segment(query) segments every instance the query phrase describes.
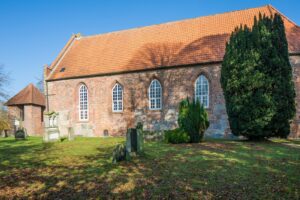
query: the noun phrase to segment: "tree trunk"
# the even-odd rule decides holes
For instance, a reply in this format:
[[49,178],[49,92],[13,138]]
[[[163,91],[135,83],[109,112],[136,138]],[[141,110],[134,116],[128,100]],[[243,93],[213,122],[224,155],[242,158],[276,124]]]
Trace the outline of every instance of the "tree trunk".
[[7,138],[8,136],[7,130],[4,130],[4,137]]

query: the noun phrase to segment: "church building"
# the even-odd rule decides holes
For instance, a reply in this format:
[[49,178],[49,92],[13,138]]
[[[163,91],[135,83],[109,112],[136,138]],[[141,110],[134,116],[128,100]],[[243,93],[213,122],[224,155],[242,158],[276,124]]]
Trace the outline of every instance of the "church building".
[[[297,95],[296,101],[300,102],[300,27],[278,11],[273,6],[267,6],[190,19],[97,35],[83,36],[79,34],[73,35],[51,65],[44,68],[46,105],[47,112],[57,112],[59,116],[58,124],[61,134],[66,134],[71,127],[76,135],[88,136],[121,135],[126,133],[127,128],[134,127],[138,122],[142,122],[146,131],[160,131],[177,127],[178,109],[179,102],[187,97],[199,99],[209,113],[210,126],[206,134],[215,137],[226,137],[231,135],[227,117],[224,98],[220,83],[220,71],[225,50],[225,45],[234,29],[241,25],[253,26],[254,17],[263,14],[270,16],[276,13],[280,14],[284,21],[289,48],[290,61],[293,68],[295,87]],[[291,136],[300,136],[300,105],[297,103],[297,113],[292,126]]]

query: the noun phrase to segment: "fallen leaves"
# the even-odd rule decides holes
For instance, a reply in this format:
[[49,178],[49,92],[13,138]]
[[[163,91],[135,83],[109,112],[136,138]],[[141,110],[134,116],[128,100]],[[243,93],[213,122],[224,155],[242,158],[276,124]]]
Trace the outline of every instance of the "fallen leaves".
[[276,143],[263,143],[251,144],[238,141],[231,141],[213,140],[198,144],[169,145],[160,143],[146,143],[145,148],[146,156],[138,157],[129,162],[124,162],[117,165],[111,165],[110,154],[111,150],[115,143],[116,139],[112,138],[105,141],[101,139],[87,139],[83,138],[69,143],[58,143],[44,148],[39,140],[23,144],[8,143],[4,146],[10,148],[11,157],[0,152],[0,163],[11,163],[0,168],[0,198],[65,199],[77,199],[114,198],[125,199],[132,198],[155,199],[219,199],[298,198],[300,193],[300,180],[296,177],[300,177],[300,150]]

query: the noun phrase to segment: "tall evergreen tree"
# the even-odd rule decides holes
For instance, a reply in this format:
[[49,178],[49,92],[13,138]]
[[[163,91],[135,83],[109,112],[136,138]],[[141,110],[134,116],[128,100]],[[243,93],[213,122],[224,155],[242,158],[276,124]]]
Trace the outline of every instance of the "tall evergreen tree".
[[287,40],[286,38],[284,24],[281,16],[276,14],[273,19],[272,34],[273,48],[275,51],[274,55],[271,60],[272,64],[272,69],[271,74],[274,78],[274,84],[273,97],[277,107],[277,111],[275,115],[271,124],[271,128],[275,133],[276,136],[287,137],[290,131],[290,124],[296,112],[295,100],[294,100],[296,96],[295,92],[291,65],[289,61],[288,46]]
[[254,24],[251,30],[247,27],[241,27],[236,29],[231,35],[230,40],[227,44],[221,72],[221,83],[224,93],[229,121],[232,132],[236,135],[242,135],[252,139],[256,139],[275,136],[285,137],[289,132],[290,128],[289,124],[295,113],[295,101],[294,103],[295,93],[292,78],[292,70],[289,61],[287,43],[283,22],[280,15],[276,15],[273,17],[268,17],[260,15],[258,20],[254,18]]

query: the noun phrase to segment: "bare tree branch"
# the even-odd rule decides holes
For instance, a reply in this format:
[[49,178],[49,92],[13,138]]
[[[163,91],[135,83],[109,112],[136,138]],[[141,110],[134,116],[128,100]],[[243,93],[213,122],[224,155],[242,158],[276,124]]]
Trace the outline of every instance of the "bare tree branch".
[[4,70],[4,66],[2,65],[0,65],[0,101],[2,100],[6,100],[8,98],[8,94],[5,88],[8,85],[9,81],[9,77],[8,72],[7,74]]
[[35,77],[36,81],[37,80],[36,84],[35,84],[38,89],[43,93],[44,91],[44,79],[43,75],[40,77]]

